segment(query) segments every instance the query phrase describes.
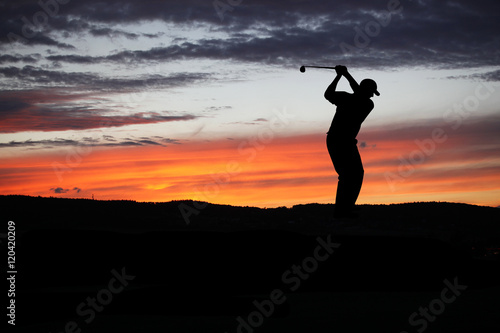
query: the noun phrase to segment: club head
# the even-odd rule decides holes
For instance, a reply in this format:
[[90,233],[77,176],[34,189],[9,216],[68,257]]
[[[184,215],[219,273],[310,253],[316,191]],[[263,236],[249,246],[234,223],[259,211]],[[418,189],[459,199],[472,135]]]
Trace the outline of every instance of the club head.
[[299,70],[300,70],[300,72],[304,73],[305,71],[305,66],[301,66]]

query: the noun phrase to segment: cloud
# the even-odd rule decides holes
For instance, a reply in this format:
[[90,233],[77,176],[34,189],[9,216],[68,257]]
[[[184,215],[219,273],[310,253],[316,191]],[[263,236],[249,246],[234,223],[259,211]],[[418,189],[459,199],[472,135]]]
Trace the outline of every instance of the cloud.
[[55,138],[57,139],[37,140],[31,140],[31,139],[23,141],[15,141],[13,140],[7,143],[0,143],[0,148],[28,147],[33,147],[40,146],[45,148],[50,147],[48,148],[63,146],[75,146],[79,144],[79,142],[74,140],[63,139]]
[[359,147],[362,149],[371,148],[376,148],[377,145],[376,144],[368,145],[366,141],[362,141],[359,143]]
[[[225,34],[227,37],[198,39],[144,50],[125,50],[116,54],[98,57],[91,57],[87,55],[62,55],[59,61],[90,63],[109,61],[169,61],[177,59],[221,59],[248,62],[286,65],[303,61],[325,62],[334,59],[356,67],[370,67],[434,66],[458,68],[497,65],[500,57],[500,42],[497,36],[498,25],[496,13],[500,12],[500,4],[497,0],[469,1],[465,0],[445,1],[411,1],[407,0],[378,2],[363,0],[345,2],[313,1],[268,1],[258,0],[233,6],[221,16],[211,1],[189,0],[180,2],[176,1],[137,0],[109,1],[88,0],[83,2],[73,1],[60,6],[58,14],[51,17],[37,36],[29,39],[29,43],[36,43],[69,49],[73,47],[59,36],[79,37],[90,36],[95,38],[124,37],[128,39],[145,38],[155,38],[161,31],[144,34],[133,31],[129,26],[147,22],[160,22],[190,29],[202,27],[209,31]],[[10,31],[20,34],[23,26],[22,16],[29,19],[42,9],[34,2],[19,2],[9,6],[0,14],[1,30],[3,37]],[[390,13],[388,8],[389,4],[396,4]],[[352,45],[347,50],[340,45]]]
[[92,27],[88,29],[91,36],[96,37],[106,37],[111,39],[120,37],[124,37],[131,40],[136,40],[141,37],[145,37],[151,39],[159,38],[165,34],[163,32],[153,33],[141,33],[129,32],[122,30],[118,29],[114,29],[107,27]]
[[496,70],[494,71],[490,71],[485,73],[475,74],[468,76],[468,78],[477,79],[484,81],[500,81],[500,70]]
[[59,42],[52,38],[42,34],[38,33],[34,36],[29,39],[29,40],[25,38],[21,35],[19,35],[12,33],[7,34],[10,43],[19,42],[26,45],[41,45],[55,47],[67,50],[77,49],[72,45],[67,43]]
[[204,112],[218,111],[225,110],[230,110],[234,108],[231,106],[211,106],[206,108],[205,108]]
[[75,87],[91,90],[105,90],[109,92],[127,90],[125,89],[156,88],[169,88],[183,86],[208,80],[211,74],[203,73],[177,73],[167,76],[156,74],[152,74],[141,77],[120,78],[104,77],[98,74],[77,72],[70,72],[47,70],[28,65],[21,68],[12,66],[8,67],[0,67],[0,77],[2,76],[9,79],[18,81],[20,88],[28,89],[37,86],[49,85],[54,88],[58,86],[62,88]]
[[78,140],[72,139],[57,138],[41,140],[34,140],[30,139],[22,141],[17,141],[13,140],[6,143],[0,143],[0,148],[16,148],[39,149],[48,149],[64,147],[114,147],[137,146],[165,146],[169,144],[182,144],[179,140],[157,136],[136,138],[118,138],[108,135],[104,135],[100,137],[93,138],[89,137],[84,137]]
[[18,54],[10,55],[6,54],[8,55],[0,55],[0,64],[6,63],[11,62],[9,63],[15,62],[36,63],[40,57],[40,55],[39,54],[33,55],[22,55]]
[[53,89],[46,91],[41,90],[0,92],[0,120],[2,124],[0,133],[12,133],[30,131],[41,131],[48,132],[52,131],[81,130],[109,127],[120,127],[130,125],[152,124],[176,121],[187,121],[196,119],[198,116],[181,112],[177,114],[169,111],[161,112],[139,112],[121,115],[114,113],[109,116],[111,110],[100,108],[98,101],[100,96],[90,93],[71,93],[60,90]]
[[107,115],[105,110],[101,110],[91,106],[79,105],[71,102],[88,95],[82,94],[71,95],[55,92],[43,94],[37,91],[22,93],[17,92],[0,94],[0,119],[2,123],[1,133],[12,133],[28,131],[42,131],[46,132],[72,130],[82,130],[107,127],[120,127],[128,125],[151,124],[165,122],[194,120],[196,116],[189,114],[172,115],[169,111],[165,114],[154,112],[141,112],[125,115]]
[[95,37],[99,37],[106,36],[104,37],[114,38],[122,36],[126,37],[128,39],[136,39],[141,35],[134,33],[130,33],[125,31],[119,30],[115,30],[107,27],[105,28],[93,28],[90,30],[90,34]]
[[172,116],[159,114],[155,112],[148,112],[136,113],[131,115],[115,116],[110,116],[98,115],[91,111],[75,108],[68,110],[60,110],[56,111],[44,108],[27,108],[3,120],[3,126],[0,133],[12,133],[28,131],[44,131],[42,132],[73,130],[83,130],[110,127],[120,127],[130,125],[152,124],[165,122],[193,120],[198,117],[191,115]]
[[27,84],[34,85],[49,85],[53,84],[68,87],[66,86],[85,85],[91,86],[93,82],[99,81],[99,77],[96,75],[87,73],[65,72],[52,71],[46,70],[32,66],[25,66],[22,68],[12,66],[8,67],[0,67],[0,75],[6,78],[23,82],[23,86],[27,88]]
[[54,55],[52,56],[47,56],[46,59],[52,61],[58,62],[62,62],[78,64],[91,64],[100,62],[102,58],[100,57],[85,56],[77,55]]
[[11,112],[16,112],[25,108],[29,107],[30,104],[27,103],[21,100],[11,99],[0,99],[1,102],[0,107],[0,115],[1,119],[5,118],[5,115]]
[[159,139],[160,139],[161,142],[169,144],[180,144],[180,141],[175,139],[167,138],[162,138],[160,137],[156,136],[152,138]]
[[58,188],[50,188],[50,191],[56,194],[63,194],[67,193],[71,191],[73,191],[77,193],[79,193],[83,190],[81,188],[75,187],[72,189],[65,189],[61,187],[56,187]]
[[70,191],[69,189],[64,189],[60,187],[56,187],[58,188],[51,188],[50,191],[52,191],[56,194],[61,194],[66,193]]

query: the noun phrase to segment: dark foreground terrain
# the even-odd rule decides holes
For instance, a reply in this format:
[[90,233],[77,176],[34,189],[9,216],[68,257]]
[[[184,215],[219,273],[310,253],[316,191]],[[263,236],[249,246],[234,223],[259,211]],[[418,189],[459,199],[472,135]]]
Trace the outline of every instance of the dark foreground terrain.
[[[212,205],[192,202],[146,203],[3,196],[0,198],[5,234],[7,221],[14,221],[16,230],[15,252],[16,278],[15,283],[16,329],[23,332],[298,332],[500,332],[500,292],[500,209],[448,203],[421,203],[363,207],[357,221],[331,221],[331,205],[303,205],[287,208],[266,209]],[[2,248],[6,254],[7,239],[1,237]]]

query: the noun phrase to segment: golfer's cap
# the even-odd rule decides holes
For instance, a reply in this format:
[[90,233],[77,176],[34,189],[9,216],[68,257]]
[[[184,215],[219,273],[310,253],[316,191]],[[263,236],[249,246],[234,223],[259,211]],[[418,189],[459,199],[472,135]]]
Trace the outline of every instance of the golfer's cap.
[[374,93],[375,95],[380,96],[380,94],[377,89],[377,85],[375,81],[371,79],[365,79],[361,81],[360,86],[365,89]]

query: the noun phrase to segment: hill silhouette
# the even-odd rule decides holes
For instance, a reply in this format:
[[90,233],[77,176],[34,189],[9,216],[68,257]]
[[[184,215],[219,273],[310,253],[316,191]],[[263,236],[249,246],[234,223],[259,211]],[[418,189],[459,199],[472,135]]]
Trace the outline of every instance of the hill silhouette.
[[[500,209],[451,203],[415,203],[392,205],[363,205],[359,220],[334,222],[330,218],[332,205],[311,204],[267,209],[178,201],[162,203],[142,203],[131,201],[106,201],[15,196],[0,196],[6,218],[16,222],[16,242],[18,322],[19,331],[63,332],[67,326],[92,332],[359,332],[415,331],[423,327],[409,321],[409,317],[421,307],[436,303],[448,283],[467,287],[436,321],[427,321],[426,332],[463,332],[468,329],[478,332],[495,331],[500,325],[497,320],[500,273],[498,256]],[[180,207],[193,207],[187,221]]]
[[239,207],[190,201],[152,202],[139,202],[128,200],[110,200],[70,199],[9,195],[0,197],[0,202],[7,216],[22,222],[18,232],[42,229],[108,230],[118,232],[128,232],[139,233],[151,231],[233,231],[256,230],[285,230],[308,234],[316,234],[328,231],[356,234],[385,234],[418,236],[436,238],[459,244],[476,245],[491,245],[500,241],[500,209],[489,207],[447,202],[423,202],[383,205],[361,205],[360,217],[355,220],[331,220],[333,204],[310,204],[296,205],[290,208],[284,207],[273,208]]

